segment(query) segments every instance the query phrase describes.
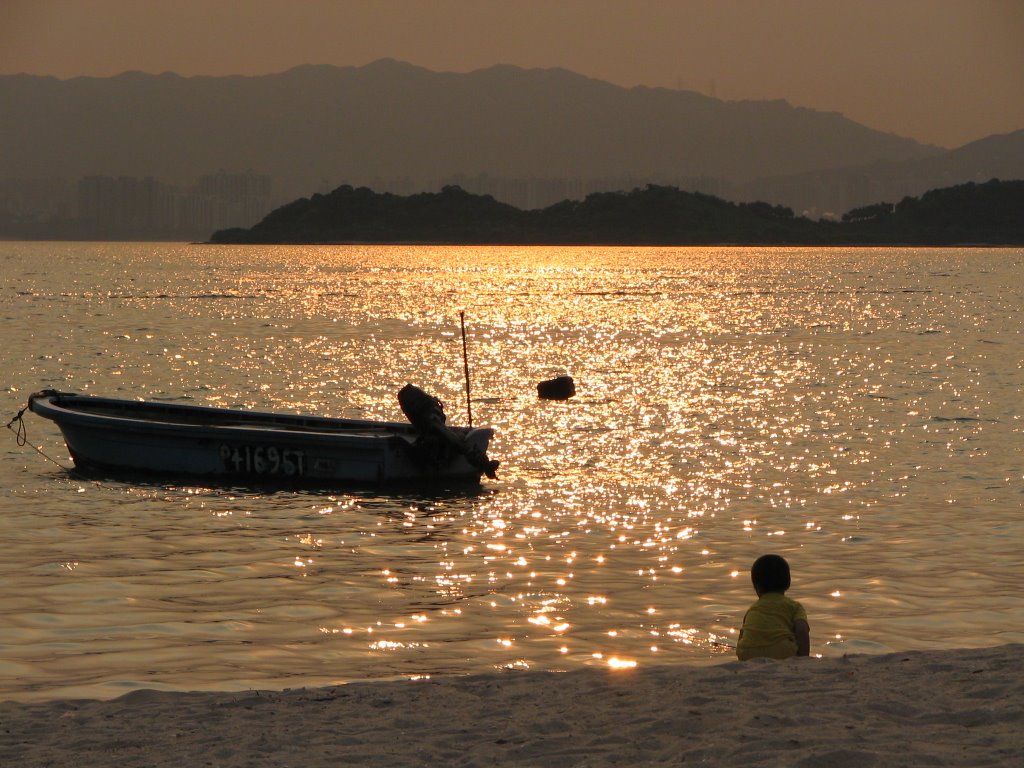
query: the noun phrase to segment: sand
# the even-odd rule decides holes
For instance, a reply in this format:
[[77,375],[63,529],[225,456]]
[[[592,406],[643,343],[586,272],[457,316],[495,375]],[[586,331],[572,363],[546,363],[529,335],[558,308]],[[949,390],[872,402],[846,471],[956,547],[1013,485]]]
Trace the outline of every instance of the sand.
[[111,701],[64,700],[41,703],[0,702],[0,765],[17,767],[248,766],[311,768],[342,766],[643,766],[647,765],[768,766],[1023,766],[1024,758],[1024,677],[1020,662],[1024,644],[987,649],[726,663],[708,667],[656,667],[625,670],[586,669],[564,673],[507,672],[493,675],[409,681],[363,683],[279,692],[203,693],[134,692]]

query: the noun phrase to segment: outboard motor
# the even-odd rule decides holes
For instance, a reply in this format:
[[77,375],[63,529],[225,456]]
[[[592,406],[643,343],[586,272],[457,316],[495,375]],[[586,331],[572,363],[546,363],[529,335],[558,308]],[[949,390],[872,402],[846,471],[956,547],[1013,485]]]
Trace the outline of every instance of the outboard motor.
[[499,462],[495,460],[490,460],[478,446],[472,445],[456,432],[447,427],[443,404],[438,398],[430,395],[412,384],[407,384],[398,393],[397,397],[402,411],[413,425],[422,435],[438,439],[445,445],[453,449],[464,457],[468,463],[490,478],[496,478],[496,472]]
[[446,419],[442,401],[411,384],[407,384],[399,391],[397,396],[401,409],[411,423],[422,432],[434,431],[445,426]]

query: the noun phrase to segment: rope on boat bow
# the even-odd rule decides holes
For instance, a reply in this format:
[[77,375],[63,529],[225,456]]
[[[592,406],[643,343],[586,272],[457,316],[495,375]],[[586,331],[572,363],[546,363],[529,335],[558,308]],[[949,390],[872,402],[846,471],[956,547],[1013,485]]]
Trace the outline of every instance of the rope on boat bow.
[[72,468],[65,466],[60,462],[48,455],[39,447],[29,443],[27,435],[27,429],[23,417],[25,413],[31,406],[26,404],[5,426],[15,433],[16,442],[19,447],[29,445],[44,458],[52,462],[65,471],[72,471]]
[[[30,408],[26,404],[5,426],[15,432],[17,445],[21,447],[25,445],[27,441],[27,434],[23,418],[24,413]],[[17,422],[17,429],[13,426]]]

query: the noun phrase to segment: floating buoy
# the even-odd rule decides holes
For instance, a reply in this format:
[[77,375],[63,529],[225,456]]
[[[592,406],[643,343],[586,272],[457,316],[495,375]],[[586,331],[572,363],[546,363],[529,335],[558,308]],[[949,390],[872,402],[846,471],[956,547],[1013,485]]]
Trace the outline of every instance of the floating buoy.
[[574,381],[572,377],[567,375],[563,375],[549,380],[543,381],[537,384],[538,396],[543,399],[558,400],[565,400],[570,398],[576,394]]

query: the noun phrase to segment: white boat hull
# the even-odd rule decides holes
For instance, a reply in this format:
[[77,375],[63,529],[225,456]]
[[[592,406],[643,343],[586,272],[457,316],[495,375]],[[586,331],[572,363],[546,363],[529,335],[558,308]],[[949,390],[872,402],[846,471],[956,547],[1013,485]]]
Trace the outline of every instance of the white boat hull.
[[[241,481],[301,486],[479,481],[482,472],[463,455],[433,444],[409,424],[317,417],[102,398],[44,391],[29,398],[29,408],[36,414],[54,421],[60,429],[77,469],[88,471],[176,475],[237,482]],[[485,456],[493,430],[450,428],[468,448]]]

